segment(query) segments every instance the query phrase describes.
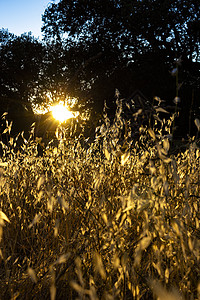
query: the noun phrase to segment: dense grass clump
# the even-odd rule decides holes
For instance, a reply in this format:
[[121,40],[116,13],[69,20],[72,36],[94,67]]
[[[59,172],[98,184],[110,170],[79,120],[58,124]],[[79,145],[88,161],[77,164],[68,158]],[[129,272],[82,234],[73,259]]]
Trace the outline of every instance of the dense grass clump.
[[200,151],[194,138],[184,151],[175,155],[170,150],[170,125],[172,121],[162,121],[158,128],[156,124],[151,128],[142,125],[139,130],[139,138],[134,141],[127,120],[125,123],[119,109],[112,124],[105,115],[104,123],[96,130],[96,138],[90,143],[79,137],[69,137],[68,132],[63,132],[58,144],[49,143],[41,157],[37,157],[37,144],[32,138],[25,140],[19,150],[15,149],[16,140],[11,140],[8,146],[3,145],[3,152],[0,167],[0,299],[158,299],[200,299],[200,171],[199,167]]

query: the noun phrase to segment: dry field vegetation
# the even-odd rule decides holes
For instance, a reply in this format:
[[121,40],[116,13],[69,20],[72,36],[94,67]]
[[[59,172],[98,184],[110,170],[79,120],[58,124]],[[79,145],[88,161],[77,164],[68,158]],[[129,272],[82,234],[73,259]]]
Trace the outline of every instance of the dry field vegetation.
[[124,133],[125,124],[119,109],[112,124],[105,115],[104,123],[96,130],[96,138],[90,143],[79,137],[65,137],[64,133],[58,144],[49,143],[42,158],[37,156],[36,142],[31,138],[24,141],[20,151],[16,149],[16,140],[10,139],[9,145],[3,145],[3,154],[0,165],[0,299],[135,299],[158,299],[162,300],[193,299],[200,299],[200,151],[194,138],[184,151],[174,154],[170,150],[171,119],[162,122],[161,126],[153,125],[151,130],[144,126],[140,126],[140,138],[136,141],[131,140],[131,132],[127,125]]

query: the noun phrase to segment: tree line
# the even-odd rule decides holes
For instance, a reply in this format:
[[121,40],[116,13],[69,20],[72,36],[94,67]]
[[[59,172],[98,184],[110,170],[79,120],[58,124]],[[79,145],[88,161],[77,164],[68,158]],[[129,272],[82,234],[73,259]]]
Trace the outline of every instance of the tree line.
[[[35,38],[30,34],[16,36],[4,29],[0,30],[0,95],[1,113],[8,110],[10,119],[15,119],[16,127],[21,129],[34,118],[33,108],[38,105],[46,106],[51,101],[65,100],[67,96],[78,99],[74,108],[84,112],[90,111],[94,121],[101,114],[105,101],[109,112],[113,111],[115,107],[115,90],[118,89],[122,98],[128,98],[135,90],[139,90],[152,102],[155,96],[165,100],[168,105],[174,105],[173,100],[177,96],[181,99],[180,105],[180,122],[182,126],[184,120],[187,132],[191,130],[189,123],[199,114],[200,98],[200,4],[198,0],[168,0],[164,1],[152,0],[67,0],[61,0],[57,3],[51,2],[43,13],[43,29],[44,37],[42,41]],[[22,113],[25,117],[23,123],[21,117]]]

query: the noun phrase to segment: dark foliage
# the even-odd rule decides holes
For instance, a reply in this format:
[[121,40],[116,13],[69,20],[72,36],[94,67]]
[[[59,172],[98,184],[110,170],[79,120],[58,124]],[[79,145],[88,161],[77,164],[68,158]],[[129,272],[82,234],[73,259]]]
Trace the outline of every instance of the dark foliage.
[[[90,0],[68,1],[62,0],[57,3],[51,2],[43,14],[43,30],[45,37],[42,42],[35,40],[31,35],[17,37],[4,30],[0,31],[0,63],[1,67],[0,98],[2,112],[10,109],[14,102],[23,106],[28,113],[32,113],[32,105],[42,103],[45,107],[49,102],[49,94],[52,102],[63,100],[69,95],[78,99],[76,109],[93,111],[93,120],[100,117],[105,101],[110,110],[110,115],[115,109],[115,90],[118,89],[122,98],[126,99],[135,91],[139,89],[151,103],[156,95],[165,100],[168,106],[174,106],[173,99],[178,95],[181,99],[178,125],[185,123],[185,129],[177,131],[177,135],[184,133],[192,134],[192,123],[199,114],[199,100],[200,76],[199,72],[200,26],[200,6],[199,1],[178,0],[174,1],[148,1],[110,0],[104,1]],[[170,72],[177,67],[176,59],[181,57],[181,61],[178,65],[178,75],[173,77]]]

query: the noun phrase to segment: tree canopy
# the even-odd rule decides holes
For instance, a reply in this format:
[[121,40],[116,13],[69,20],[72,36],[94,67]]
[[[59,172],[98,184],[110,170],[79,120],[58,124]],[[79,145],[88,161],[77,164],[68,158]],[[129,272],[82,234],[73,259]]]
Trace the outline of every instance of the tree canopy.
[[[0,88],[1,114],[8,111],[8,118],[15,121],[20,130],[23,130],[28,120],[33,122],[33,110],[31,101],[34,97],[38,99],[40,92],[40,75],[42,68],[44,53],[42,44],[29,34],[20,36],[20,37],[14,35],[5,30],[1,30],[0,34]],[[24,124],[23,118],[27,119]]]
[[[45,37],[43,41],[39,41],[29,34],[18,37],[5,30],[0,30],[0,97],[2,110],[17,103],[31,114],[33,105],[41,103],[46,104],[50,101],[65,100],[67,96],[76,97],[79,109],[92,109],[94,113],[101,112],[105,101],[111,109],[114,105],[114,97],[116,88],[125,99],[139,88],[150,101],[156,96],[164,98],[170,105],[178,92],[182,99],[181,105],[187,111],[191,108],[198,107],[198,95],[200,87],[200,6],[199,0],[168,0],[164,1],[151,0],[61,0],[57,3],[51,2],[43,14],[43,30]],[[170,74],[177,67],[177,58],[180,58],[178,80],[179,90],[175,78]],[[193,96],[193,104],[190,103]]]
[[[175,58],[182,57],[183,63],[183,70],[186,66],[186,72],[191,72],[193,63],[199,63],[200,35],[200,2],[195,0],[191,1],[185,0],[168,1],[148,0],[143,1],[133,0],[111,0],[101,1],[89,0],[70,1],[62,0],[57,3],[51,3],[44,13],[43,18],[44,25],[43,30],[47,38],[53,38],[58,41],[65,40],[66,50],[73,42],[75,53],[71,53],[74,64],[74,69],[79,71],[77,78],[80,89],[84,90],[85,94],[89,97],[95,99],[97,94],[104,98],[109,97],[109,90],[112,95],[113,89],[118,88],[125,96],[137,87],[143,86],[148,95],[152,96],[163,89],[162,93],[165,94],[169,87],[166,83],[170,82],[169,76],[169,70],[174,67],[173,63]],[[82,63],[82,69],[78,66]],[[92,63],[88,63],[91,59]]]

